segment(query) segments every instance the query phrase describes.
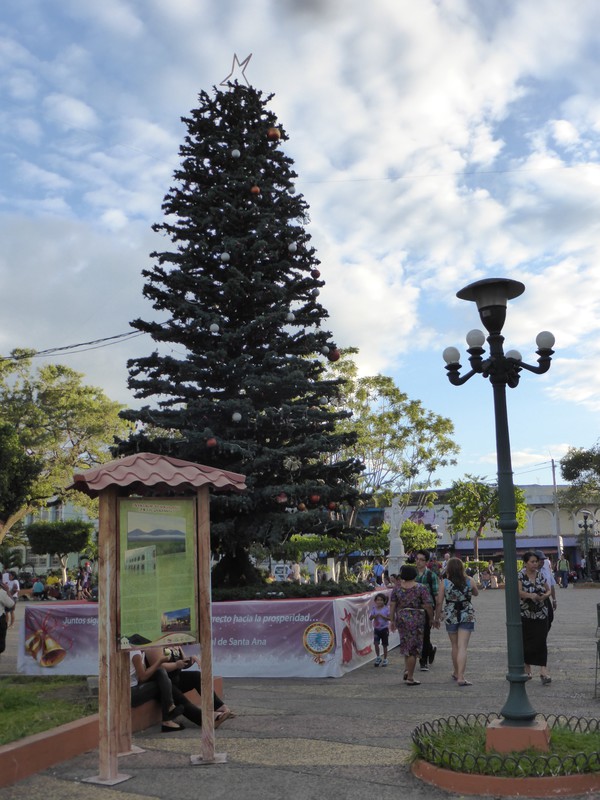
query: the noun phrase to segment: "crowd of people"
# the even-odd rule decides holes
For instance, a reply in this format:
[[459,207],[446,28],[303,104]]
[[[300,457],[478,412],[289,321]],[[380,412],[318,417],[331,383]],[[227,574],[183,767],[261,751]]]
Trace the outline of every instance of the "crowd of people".
[[[447,552],[441,564],[432,563],[428,551],[418,550],[409,562],[402,566],[398,575],[389,575],[381,559],[376,559],[373,572],[376,586],[391,589],[391,593],[381,592],[374,596],[369,618],[373,623],[375,654],[374,667],[387,667],[390,632],[399,634],[399,652],[404,658],[404,683],[408,686],[419,686],[421,682],[415,676],[416,669],[427,673],[434,661],[437,649],[431,642],[431,630],[444,625],[450,642],[452,667],[451,677],[460,688],[473,685],[465,676],[469,640],[475,628],[476,615],[473,600],[481,590],[498,588],[498,574],[492,562],[476,576],[469,575],[463,561]],[[539,676],[543,685],[549,685],[547,639],[557,605],[555,572],[542,550],[527,551],[523,556],[523,566],[518,575],[518,582],[526,680],[532,679],[532,667],[539,667]]]
[[1,579],[16,602],[20,598],[21,589],[32,589],[24,595],[27,599],[48,601],[59,600],[96,600],[92,576],[92,564],[88,561],[72,574],[68,574],[65,582],[55,574],[44,575],[18,574],[16,570],[4,571]]

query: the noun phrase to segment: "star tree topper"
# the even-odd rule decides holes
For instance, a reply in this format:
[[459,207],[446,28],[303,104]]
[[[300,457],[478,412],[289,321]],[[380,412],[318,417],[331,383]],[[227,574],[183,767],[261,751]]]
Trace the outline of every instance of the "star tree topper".
[[252,52],[241,63],[236,54],[234,54],[231,71],[227,77],[220,83],[220,86],[227,86],[228,83],[237,81],[241,82],[240,77],[245,81],[247,86],[251,86],[247,78],[246,79],[245,71],[252,56]]

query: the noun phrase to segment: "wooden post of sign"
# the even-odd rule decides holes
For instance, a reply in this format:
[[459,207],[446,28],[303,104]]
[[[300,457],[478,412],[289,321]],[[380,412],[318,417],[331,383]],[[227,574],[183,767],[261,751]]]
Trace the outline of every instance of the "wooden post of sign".
[[208,485],[197,490],[197,522],[196,526],[198,562],[198,603],[197,603],[200,638],[201,658],[201,703],[202,719],[200,755],[191,755],[191,764],[208,764],[225,763],[227,753],[215,753],[212,653],[212,611],[211,582],[210,513],[209,508],[210,498]]
[[99,509],[98,561],[99,565],[98,600],[99,693],[99,775],[91,778],[84,778],[85,782],[113,785],[126,780],[131,776],[118,773],[117,759],[120,741],[123,659],[128,655],[119,651],[117,640],[117,597],[119,525],[118,521],[117,486],[111,486],[99,492]]

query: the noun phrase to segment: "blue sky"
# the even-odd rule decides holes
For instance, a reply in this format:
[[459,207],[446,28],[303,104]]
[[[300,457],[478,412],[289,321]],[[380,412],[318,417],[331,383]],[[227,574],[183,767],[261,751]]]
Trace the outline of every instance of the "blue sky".
[[[165,0],[4,0],[0,9],[0,291],[3,298],[0,353],[22,345],[40,350],[127,333],[129,320],[152,313],[143,297],[141,273],[157,243],[150,224],[158,221],[185,130],[179,118],[195,106],[199,90],[208,90],[229,75],[233,54],[253,55],[245,74],[259,90],[276,93],[271,105],[291,139],[284,145],[299,175],[297,186],[311,207],[311,231],[327,283],[320,295],[339,346],[359,346],[362,372],[391,374],[407,394],[454,421],[461,450],[458,466],[439,475],[444,485],[467,473],[495,477],[492,389],[479,375],[461,388],[448,384],[440,352],[449,344],[464,350],[464,334],[479,324],[475,306],[456,299],[456,292],[474,279],[508,276],[525,282],[527,292],[511,304],[505,329],[506,343],[533,361],[536,333],[547,328],[556,335],[556,356],[550,372],[542,377],[524,373],[520,387],[508,392],[514,472],[519,483],[551,483],[550,460],[560,459],[569,445],[588,447],[597,441],[600,375],[594,361],[600,350],[600,5],[594,0],[504,0],[418,0],[268,0],[208,2]],[[128,404],[126,359],[149,352],[152,341],[140,337],[60,358],[113,398]]]

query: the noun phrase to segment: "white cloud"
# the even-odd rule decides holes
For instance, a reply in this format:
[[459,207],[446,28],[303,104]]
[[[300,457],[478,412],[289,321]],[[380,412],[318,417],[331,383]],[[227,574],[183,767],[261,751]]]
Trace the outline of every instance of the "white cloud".
[[[541,24],[538,0],[501,4],[396,0],[305,2],[263,0],[216,3],[108,0],[94,5],[68,0],[50,14],[40,2],[25,28],[15,24],[0,53],[0,65],[9,79],[3,92],[2,135],[8,144],[0,166],[4,178],[2,210],[17,215],[2,227],[8,238],[8,255],[44,299],[27,297],[6,263],[0,274],[4,294],[16,298],[7,312],[3,346],[69,341],[118,332],[143,307],[139,274],[150,249],[150,223],[161,219],[160,203],[169,186],[185,129],[178,118],[194,106],[199,89],[209,90],[228,74],[232,55],[254,53],[246,74],[254,85],[277,94],[271,105],[291,138],[282,146],[295,162],[297,186],[311,206],[311,231],[326,282],[321,299],[332,315],[328,325],[339,345],[358,344],[361,369],[398,375],[406,391],[460,422],[471,402],[439,388],[444,376],[438,352],[477,324],[474,306],[455,300],[455,292],[470,281],[500,274],[523,280],[528,291],[510,305],[506,328],[507,342],[535,362],[535,334],[547,327],[558,337],[553,369],[519,396],[539,398],[537,416],[562,410],[552,428],[557,441],[580,438],[592,430],[600,385],[593,372],[600,315],[600,192],[600,101],[595,60],[600,9],[594,0],[567,5],[561,0],[546,0]],[[102,380],[114,387],[118,347],[79,357]],[[543,451],[547,433],[517,430],[516,460],[526,466]],[[464,461],[474,463],[491,448],[476,441]],[[33,326],[20,324],[19,303],[32,310]],[[23,22],[22,4],[7,0],[16,20]],[[98,297],[109,298],[90,324],[89,308],[96,310]],[[146,352],[151,344],[140,338],[130,345]]]
[[43,103],[44,112],[48,120],[56,124],[61,128],[65,130],[69,130],[74,128],[91,129],[98,125],[98,118],[94,110],[86,103],[76,98],[59,93],[53,93],[44,98]]

